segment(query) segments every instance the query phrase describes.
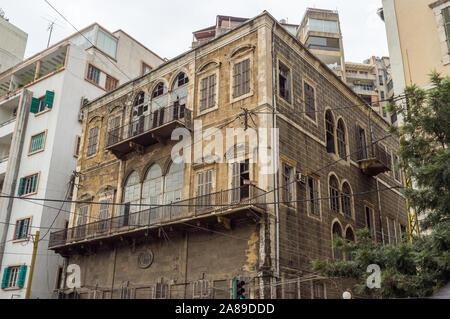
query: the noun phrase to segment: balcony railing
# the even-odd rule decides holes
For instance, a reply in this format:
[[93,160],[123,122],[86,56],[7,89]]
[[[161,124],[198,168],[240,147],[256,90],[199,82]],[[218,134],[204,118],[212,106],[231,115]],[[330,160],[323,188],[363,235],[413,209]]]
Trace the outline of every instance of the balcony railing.
[[146,116],[142,116],[137,120],[118,128],[111,129],[108,133],[107,140],[107,149],[123,153],[130,151],[129,144],[132,141],[140,145],[146,146],[157,143],[159,138],[170,138],[173,130],[178,126],[182,125],[189,129],[192,129],[192,112],[183,105],[175,104],[155,110],[150,114]]
[[266,203],[266,192],[252,185],[245,185],[238,188],[214,193],[162,206],[152,207],[132,213],[122,208],[120,215],[109,219],[100,220],[93,223],[78,226],[68,229],[51,233],[50,236],[49,248],[53,248],[88,240],[93,240],[98,238],[111,237],[118,234],[122,234],[141,229],[145,229],[170,224],[175,224],[179,221],[185,222],[189,220],[213,214],[225,213],[235,211],[239,208],[255,207],[265,211]]
[[391,170],[391,156],[386,152],[384,148],[378,144],[373,145],[362,149],[358,154],[358,159],[360,166],[361,170],[366,174],[371,176],[375,176],[381,173]]

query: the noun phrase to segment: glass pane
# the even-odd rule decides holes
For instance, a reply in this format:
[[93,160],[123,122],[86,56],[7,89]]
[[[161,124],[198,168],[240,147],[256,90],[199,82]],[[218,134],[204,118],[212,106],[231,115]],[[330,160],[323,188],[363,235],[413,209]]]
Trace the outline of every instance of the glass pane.
[[116,58],[117,43],[117,40],[112,37],[105,32],[103,30],[99,29],[97,41],[97,47],[101,50],[114,58]]

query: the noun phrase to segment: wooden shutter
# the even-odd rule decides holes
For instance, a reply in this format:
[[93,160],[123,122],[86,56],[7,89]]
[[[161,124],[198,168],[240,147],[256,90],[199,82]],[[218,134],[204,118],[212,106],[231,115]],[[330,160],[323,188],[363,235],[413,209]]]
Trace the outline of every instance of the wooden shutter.
[[37,114],[39,112],[40,100],[36,98],[32,98],[30,109],[30,112],[34,114]]
[[22,288],[23,287],[24,287],[27,270],[27,266],[26,265],[22,265],[21,267],[20,265],[20,271],[18,279],[18,283],[17,286]]
[[242,79],[243,85],[243,94],[246,94],[250,92],[250,59],[248,59],[243,62],[243,77],[242,75],[243,81]]
[[22,228],[23,230],[23,224],[24,220],[19,220],[16,225],[15,240],[16,238],[16,240],[21,238]]
[[50,108],[54,107],[53,106],[54,98],[55,93],[51,91],[46,91],[45,99],[44,102],[44,106]]
[[207,90],[209,78],[203,78],[201,82],[201,94],[200,107],[200,111],[202,111],[206,109],[207,107]]
[[9,281],[11,270],[12,269],[8,267],[4,269],[4,272],[2,282],[2,289],[8,288]]
[[237,97],[241,95],[242,95],[242,63],[240,62],[241,63],[236,63],[234,66],[234,88],[233,97]]
[[216,76],[215,74],[209,77],[208,100],[208,108],[214,107],[215,106],[216,88]]

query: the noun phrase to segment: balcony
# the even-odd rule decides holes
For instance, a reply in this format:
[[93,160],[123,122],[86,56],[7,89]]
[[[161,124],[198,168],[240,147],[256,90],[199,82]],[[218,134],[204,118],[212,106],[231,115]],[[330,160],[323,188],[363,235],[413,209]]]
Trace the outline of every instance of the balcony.
[[359,152],[358,157],[358,161],[360,168],[364,174],[371,176],[377,176],[377,175],[391,170],[391,158],[389,154],[385,151],[383,147],[377,144],[374,144],[373,147],[368,147],[364,150]]
[[137,120],[118,128],[113,129],[108,132],[106,149],[109,150],[118,157],[128,153],[135,149],[136,145],[144,147],[152,145],[160,142],[164,144],[166,140],[171,139],[172,131],[178,127],[184,127],[188,129],[192,129],[192,112],[184,106],[176,103],[170,106],[161,108],[146,116],[142,116]]
[[50,233],[49,249],[61,252],[68,248],[83,244],[116,240],[119,237],[125,237],[134,238],[148,232],[154,231],[164,226],[180,229],[193,228],[188,224],[197,225],[201,223],[208,225],[214,223],[223,222],[225,227],[229,229],[235,220],[239,220],[239,223],[246,219],[253,219],[266,210],[266,192],[252,185],[245,185],[238,188],[214,193],[174,203],[170,205],[153,207],[134,213],[122,213],[118,216],[108,219],[102,220],[56,232]]
[[0,123],[0,138],[8,136],[12,134],[13,134],[14,131],[16,118],[14,117],[2,123]]

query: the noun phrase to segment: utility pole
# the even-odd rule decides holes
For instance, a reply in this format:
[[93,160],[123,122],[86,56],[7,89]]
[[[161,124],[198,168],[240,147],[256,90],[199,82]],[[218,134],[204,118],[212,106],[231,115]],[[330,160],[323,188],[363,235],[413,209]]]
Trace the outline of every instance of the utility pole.
[[31,263],[29,276],[27,286],[25,297],[25,299],[29,299],[34,270],[35,263],[37,251],[38,246],[39,242],[40,231],[37,231],[35,235],[31,235],[33,240],[33,250],[32,259]]

